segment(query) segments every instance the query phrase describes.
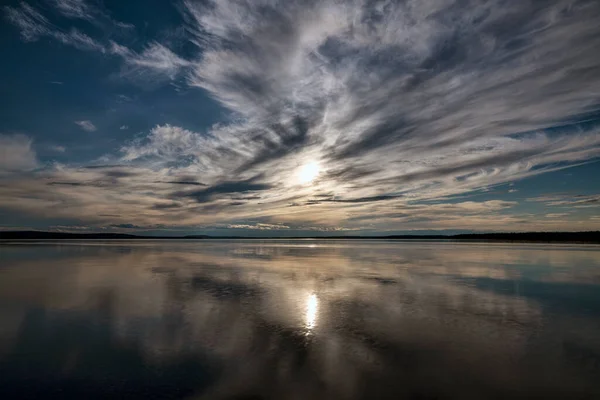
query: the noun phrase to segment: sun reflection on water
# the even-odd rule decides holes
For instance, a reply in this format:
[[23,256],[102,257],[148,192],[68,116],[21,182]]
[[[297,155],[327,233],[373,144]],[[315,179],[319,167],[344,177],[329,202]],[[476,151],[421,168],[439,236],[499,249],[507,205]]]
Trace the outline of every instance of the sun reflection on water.
[[305,326],[309,333],[313,330],[316,325],[317,314],[318,310],[318,300],[317,296],[313,293],[308,296],[306,305],[305,322]]

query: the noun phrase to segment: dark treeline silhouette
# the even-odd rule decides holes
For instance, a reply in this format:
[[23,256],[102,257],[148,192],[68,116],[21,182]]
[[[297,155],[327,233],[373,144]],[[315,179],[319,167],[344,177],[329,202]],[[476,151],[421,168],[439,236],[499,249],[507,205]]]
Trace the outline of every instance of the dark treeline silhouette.
[[31,231],[0,231],[0,240],[63,240],[67,239],[120,240],[161,239],[264,239],[369,239],[410,240],[437,240],[470,241],[537,242],[565,242],[600,243],[600,231],[574,232],[530,232],[508,233],[479,233],[448,235],[397,235],[375,236],[307,236],[287,237],[275,236],[263,237],[241,236],[218,236],[198,235],[176,236],[149,236],[115,233],[78,233]]
[[531,241],[554,242],[600,242],[600,231],[589,231],[587,232],[533,232],[511,233],[496,233],[474,234],[464,234],[454,235],[452,238],[464,240],[489,240],[512,241]]

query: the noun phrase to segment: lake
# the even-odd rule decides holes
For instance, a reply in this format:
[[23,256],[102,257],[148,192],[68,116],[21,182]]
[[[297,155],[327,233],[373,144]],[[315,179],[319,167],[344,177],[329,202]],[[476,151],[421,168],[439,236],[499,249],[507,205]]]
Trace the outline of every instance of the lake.
[[465,399],[550,398],[579,399],[600,398],[600,246],[584,245],[473,243],[364,240],[141,240],[137,241],[71,241],[0,244],[0,399],[75,399]]

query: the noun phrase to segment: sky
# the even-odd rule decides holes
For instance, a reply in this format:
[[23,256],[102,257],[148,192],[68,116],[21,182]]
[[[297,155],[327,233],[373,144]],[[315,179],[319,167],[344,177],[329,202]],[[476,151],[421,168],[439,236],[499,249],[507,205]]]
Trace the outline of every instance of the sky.
[[540,231],[600,230],[600,2],[593,0],[414,0],[392,1],[362,0],[209,0],[197,1],[127,0],[6,0],[2,2],[0,84],[0,229],[84,232],[115,232],[169,235],[192,234],[268,236]]

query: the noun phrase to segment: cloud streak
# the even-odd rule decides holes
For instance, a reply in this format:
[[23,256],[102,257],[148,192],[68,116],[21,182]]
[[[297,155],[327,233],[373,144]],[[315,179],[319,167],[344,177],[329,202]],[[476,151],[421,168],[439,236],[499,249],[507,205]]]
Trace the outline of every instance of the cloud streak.
[[18,8],[8,6],[4,7],[7,19],[12,23],[19,28],[21,36],[25,41],[35,41],[40,37],[48,34],[51,26],[49,22],[42,14],[25,2],[21,2]]
[[83,0],[55,0],[54,3],[58,11],[63,15],[70,18],[77,18],[89,20],[93,18],[93,11],[91,7]]
[[[97,52],[106,55],[122,57],[123,69],[120,74],[125,78],[141,80],[151,80],[161,76],[172,80],[181,70],[190,65],[190,62],[178,56],[165,46],[157,42],[150,42],[141,53],[136,52],[128,47],[111,40],[103,38],[94,38],[74,27],[69,30],[61,29],[37,9],[25,2],[21,2],[18,7],[4,6],[6,18],[19,29],[22,39],[27,42],[33,42],[43,37],[49,37],[65,45],[71,46],[80,50]],[[83,19],[97,26],[109,36],[113,36],[115,30],[135,28],[133,25],[113,20],[103,11],[82,0],[57,0],[53,2],[58,13],[65,17],[73,19]]]
[[88,120],[80,120],[78,121],[74,121],[74,123],[80,127],[82,129],[88,132],[93,132],[97,130],[96,126],[90,121]]

